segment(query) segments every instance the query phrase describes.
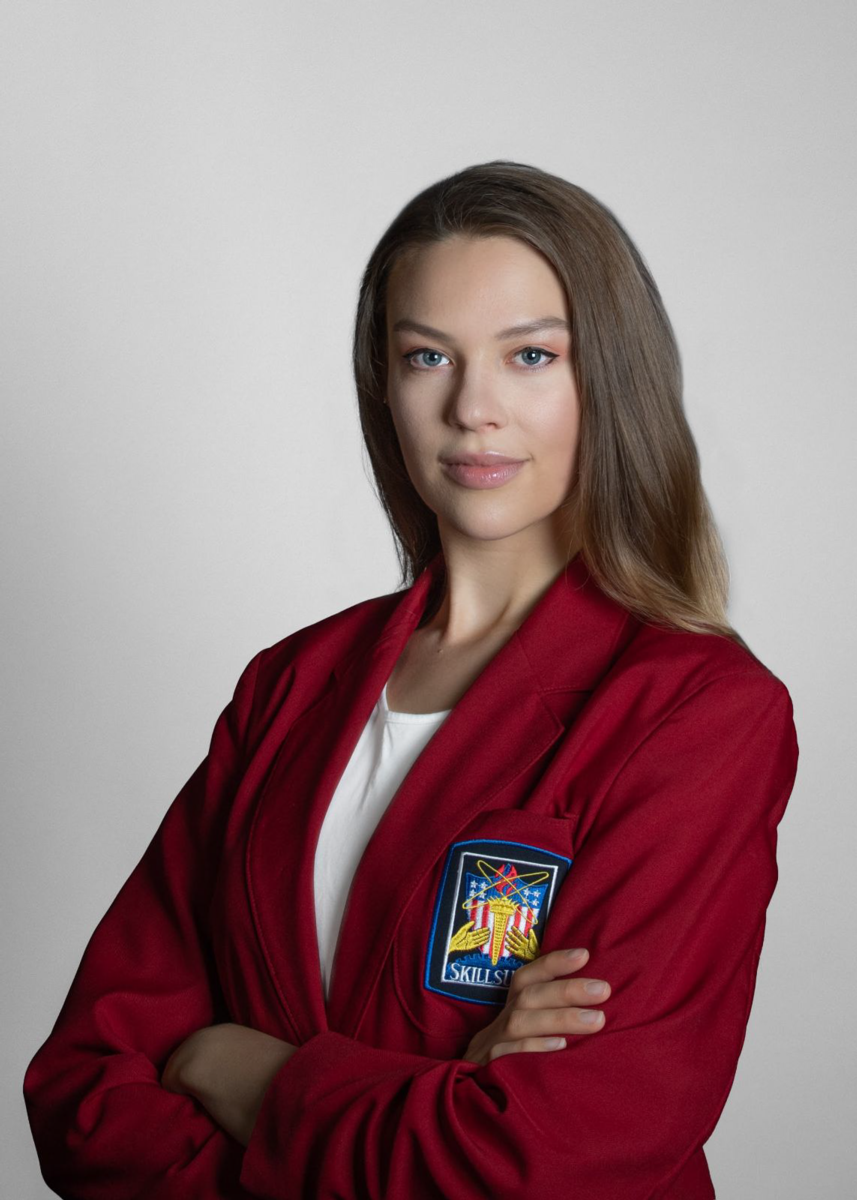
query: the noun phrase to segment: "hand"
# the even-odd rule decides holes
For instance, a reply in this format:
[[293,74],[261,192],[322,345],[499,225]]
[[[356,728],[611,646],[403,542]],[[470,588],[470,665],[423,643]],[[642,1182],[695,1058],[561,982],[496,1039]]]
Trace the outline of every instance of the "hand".
[[[556,950],[540,956],[516,970],[511,982],[505,1007],[493,1022],[473,1037],[463,1058],[483,1066],[501,1055],[517,1052],[540,1051],[563,1048],[565,1041],[558,1045],[552,1044],[549,1035],[590,1034],[600,1030],[604,1023],[604,1014],[579,1007],[600,1003],[611,995],[607,982],[582,979],[560,979],[556,977],[581,969],[588,959],[588,951],[584,950],[575,958],[569,958],[566,950]],[[587,993],[584,989],[586,983],[602,983],[602,992]]]
[[470,920],[459,928],[450,940],[448,948],[449,952],[468,950],[478,947],[487,941],[491,932],[486,925],[474,930],[475,920]]
[[270,1082],[297,1047],[291,1044],[246,1026],[225,1023],[201,1028],[184,1040],[172,1053],[161,1076],[161,1085],[171,1092],[195,1096],[220,1126],[244,1146],[248,1144],[261,1104]]

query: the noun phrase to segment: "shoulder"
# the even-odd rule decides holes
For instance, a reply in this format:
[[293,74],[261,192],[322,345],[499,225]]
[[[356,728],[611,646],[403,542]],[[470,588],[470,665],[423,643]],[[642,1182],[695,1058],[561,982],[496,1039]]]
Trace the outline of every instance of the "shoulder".
[[711,796],[702,786],[719,780],[725,800],[730,795],[729,780],[749,794],[758,784],[773,803],[783,803],[794,781],[799,753],[791,696],[784,682],[765,664],[744,646],[724,636],[669,630],[637,622],[604,682],[599,704],[602,721],[608,725],[609,776],[615,795],[640,799],[651,790],[669,795],[672,783],[680,806]]
[[630,686],[652,690],[679,705],[697,695],[747,691],[762,697],[789,697],[786,685],[770,668],[748,649],[732,639],[721,635],[668,629],[632,619],[625,643],[612,668]]
[[669,630],[640,623],[618,661],[620,686],[646,714],[636,726],[636,749],[648,744],[656,748],[671,747],[672,754],[680,744],[691,753],[693,746],[709,745],[713,754],[735,754],[739,745],[772,752],[783,762],[796,763],[799,752],[792,699],[786,684],[765,663],[741,644],[725,636]]
[[402,595],[402,591],[395,591],[360,601],[298,629],[258,651],[243,673],[251,680],[257,701],[275,698],[299,676],[302,680],[325,682],[336,664],[356,645],[368,644],[379,634]]
[[602,715],[609,712],[620,760],[633,755],[644,745],[673,745],[677,739],[686,742],[716,741],[723,747],[749,737],[775,742],[794,757],[797,745],[792,699],[784,682],[761,660],[738,642],[721,635],[667,629],[632,618],[612,666],[599,689],[598,707]]

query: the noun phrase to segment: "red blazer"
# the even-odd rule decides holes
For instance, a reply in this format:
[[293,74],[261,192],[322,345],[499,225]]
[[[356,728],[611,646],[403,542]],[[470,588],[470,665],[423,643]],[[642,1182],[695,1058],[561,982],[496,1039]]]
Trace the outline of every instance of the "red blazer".
[[[361,602],[293,634],[252,658],[215,727],[209,754],[174,800],[153,839],[95,931],[52,1031],[28,1066],[23,1089],[44,1178],[61,1196],[104,1200],[238,1197],[418,1200],[554,1196],[578,1200],[700,1200],[714,1196],[702,1148],[725,1105],[744,1039],[769,904],[777,880],[776,833],[795,779],[798,751],[789,692],[765,666],[728,638],[658,629],[639,621],[597,589],[578,554],[454,708],[411,769],[368,844],[348,896],[327,1009],[323,997],[314,918],[312,857],[327,804],[386,680],[425,607],[430,582],[443,565],[439,554],[411,588]],[[591,950],[585,973],[611,982],[604,1028],[551,1053],[510,1053],[482,1067],[458,1057],[504,1002],[523,941],[501,931],[482,947],[456,950],[451,935],[489,913],[494,927],[511,920],[544,951],[580,945]],[[246,1151],[217,1126],[195,1099],[162,1090],[158,1076],[174,1047],[197,1028],[224,1020],[249,1025],[301,1047],[273,1078]]]

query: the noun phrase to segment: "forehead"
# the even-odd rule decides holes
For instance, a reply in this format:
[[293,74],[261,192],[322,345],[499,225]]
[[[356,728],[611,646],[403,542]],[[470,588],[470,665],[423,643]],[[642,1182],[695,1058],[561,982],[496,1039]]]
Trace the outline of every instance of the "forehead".
[[503,235],[479,238],[456,235],[440,242],[408,250],[395,264],[388,281],[386,310],[388,329],[399,318],[404,316],[436,325],[458,316],[463,322],[486,321],[510,324],[515,321],[552,314],[569,317],[564,289],[550,262],[538,251],[516,238]]

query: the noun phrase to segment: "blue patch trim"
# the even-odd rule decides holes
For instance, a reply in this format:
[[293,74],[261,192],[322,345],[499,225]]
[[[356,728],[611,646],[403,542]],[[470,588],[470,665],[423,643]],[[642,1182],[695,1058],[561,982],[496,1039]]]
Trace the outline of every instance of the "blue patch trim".
[[[508,953],[494,962],[480,950],[460,951],[455,959],[449,956],[455,952],[448,949],[450,934],[468,914],[462,912],[456,920],[456,912],[466,891],[473,891],[476,874],[466,874],[465,868],[479,853],[476,847],[485,848],[482,852],[495,862],[488,864],[476,860],[473,864],[487,880],[484,869],[487,865],[496,871],[500,885],[481,886],[479,897],[490,892],[517,891],[509,881],[518,877],[517,866],[540,868],[547,875],[543,887],[533,885],[528,889],[531,896],[539,900],[536,918],[529,927],[541,942],[546,921],[558,891],[574,860],[570,857],[526,843],[490,838],[475,838],[454,843],[449,850],[434,906],[423,982],[427,990],[472,1003],[494,1005],[505,1003],[512,975],[529,960]],[[505,866],[515,869],[508,878],[502,873]],[[525,859],[518,852],[522,850],[530,853]],[[477,960],[488,960],[484,967]],[[456,875],[451,874],[455,863]]]

